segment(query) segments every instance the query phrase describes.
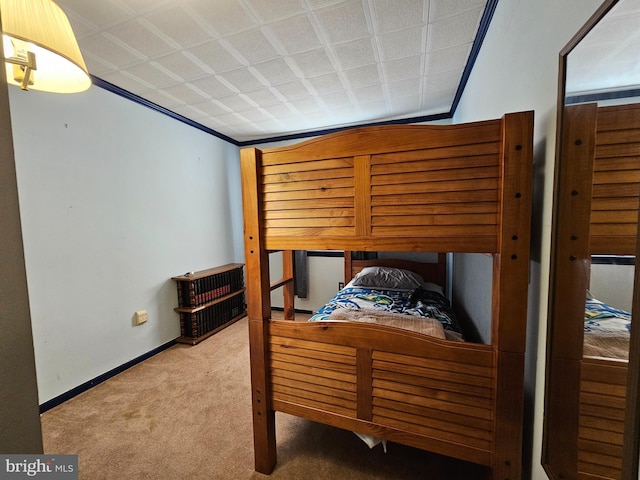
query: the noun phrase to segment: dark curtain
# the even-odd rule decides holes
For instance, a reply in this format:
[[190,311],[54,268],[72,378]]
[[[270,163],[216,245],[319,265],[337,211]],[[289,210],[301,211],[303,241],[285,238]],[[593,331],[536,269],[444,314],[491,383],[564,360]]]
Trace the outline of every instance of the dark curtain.
[[369,260],[376,259],[379,257],[378,256],[377,252],[359,251],[353,251],[352,254],[352,259],[355,260]]
[[308,292],[308,278],[307,251],[294,251],[294,294],[300,298],[307,298]]

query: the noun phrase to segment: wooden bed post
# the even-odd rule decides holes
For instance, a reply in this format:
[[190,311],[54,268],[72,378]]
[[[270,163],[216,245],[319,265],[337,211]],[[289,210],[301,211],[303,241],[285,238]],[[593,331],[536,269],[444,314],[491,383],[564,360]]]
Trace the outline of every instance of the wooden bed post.
[[[295,296],[294,287],[294,281],[287,281],[283,286],[283,297],[284,319],[289,320],[294,320],[295,316],[294,303]],[[283,279],[294,279],[294,250],[287,250],[282,252],[282,257]]]
[[558,173],[555,202],[562,207],[554,214],[555,233],[552,261],[555,274],[551,281],[549,303],[550,307],[549,318],[574,320],[554,323],[549,333],[551,349],[548,356],[547,377],[547,403],[553,402],[553,408],[545,408],[545,428],[547,439],[544,452],[544,458],[557,474],[569,479],[578,475],[578,442],[580,393],[584,327],[583,322],[590,263],[590,221],[596,137],[597,104],[583,104],[565,108],[561,142],[562,162]]
[[497,356],[495,444],[494,448],[493,479],[519,479],[522,475],[523,416],[524,402],[524,355],[526,340],[527,299],[530,255],[530,231],[532,150],[533,112],[519,113],[503,116],[503,144],[502,148],[503,166],[500,204],[503,220],[498,240],[498,252],[494,257],[492,343],[495,347]]
[[269,364],[266,338],[268,323],[271,315],[269,265],[268,253],[264,246],[263,232],[260,227],[261,212],[258,200],[262,190],[258,180],[258,171],[261,161],[261,152],[256,149],[242,149],[241,154],[242,185],[244,212],[244,231],[246,275],[248,311],[250,351],[254,444],[255,470],[264,474],[270,474],[276,464],[275,421],[275,413],[270,404],[271,394],[267,368]]

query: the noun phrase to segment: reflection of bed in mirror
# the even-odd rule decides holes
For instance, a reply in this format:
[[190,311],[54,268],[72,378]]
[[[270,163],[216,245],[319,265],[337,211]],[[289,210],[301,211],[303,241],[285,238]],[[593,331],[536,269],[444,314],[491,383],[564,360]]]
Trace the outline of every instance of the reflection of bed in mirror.
[[[599,291],[598,287],[590,289],[587,293],[587,300],[584,317],[584,345],[583,356],[588,357],[616,358],[622,360],[629,360],[629,344],[631,329],[631,298],[633,283],[634,263],[632,258],[624,256],[624,260],[630,265],[613,265],[608,270],[607,283],[599,282],[607,287],[605,291]],[[629,300],[609,299],[607,293],[613,290],[614,294],[620,291]],[[593,261],[602,262],[602,257],[592,259],[591,277],[593,286],[594,267],[601,265],[601,263],[594,265]]]
[[[581,371],[578,435],[578,478],[609,479],[622,479],[622,458],[629,345],[630,312],[596,298],[590,298],[589,291],[585,291],[586,299],[583,357]],[[567,108],[571,121],[584,123],[582,141],[589,142],[588,134],[593,131],[592,179],[589,186],[591,198],[589,221],[584,223],[589,233],[589,255],[635,255],[640,179],[640,105],[601,107],[585,106]],[[572,116],[571,108],[582,108],[580,115]]]

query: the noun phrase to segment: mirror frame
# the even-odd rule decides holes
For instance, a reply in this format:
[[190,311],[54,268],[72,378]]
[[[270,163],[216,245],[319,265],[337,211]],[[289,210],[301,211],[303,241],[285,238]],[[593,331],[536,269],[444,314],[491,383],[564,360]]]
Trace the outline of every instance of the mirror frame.
[[[564,156],[563,145],[563,133],[566,128],[564,114],[568,55],[578,44],[620,0],[605,0],[592,16],[559,53],[559,70],[556,135],[556,148],[554,174],[553,215],[552,224],[548,311],[547,346],[546,355],[544,413],[543,428],[542,465],[550,479],[571,478],[570,472],[574,461],[577,466],[577,444],[577,438],[572,439],[562,435],[562,427],[568,425],[577,429],[577,415],[574,411],[576,403],[570,403],[577,400],[575,382],[579,383],[580,361],[562,358],[554,351],[560,341],[555,313],[558,304],[562,299],[557,290],[559,284],[558,251],[557,247],[560,228],[558,219],[560,210],[559,191],[559,179]],[[640,436],[640,371],[640,324],[632,322],[626,399],[622,475],[623,480],[638,480]],[[640,265],[636,264],[632,308],[632,312],[640,312]],[[578,377],[573,379],[574,384],[568,387],[571,394],[567,399],[553,390],[570,375],[577,373]],[[640,229],[637,236],[636,257],[640,256]],[[554,449],[560,450],[557,457],[559,465],[555,464],[553,456]],[[551,421],[559,419],[561,423],[560,428]]]

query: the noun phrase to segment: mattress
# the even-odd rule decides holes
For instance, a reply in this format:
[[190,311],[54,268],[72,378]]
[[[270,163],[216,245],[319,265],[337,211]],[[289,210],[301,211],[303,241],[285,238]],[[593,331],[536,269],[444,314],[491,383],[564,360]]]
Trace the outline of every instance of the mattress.
[[414,289],[388,289],[354,286],[350,283],[341,290],[308,320],[313,321],[359,321],[393,326],[451,340],[463,340],[463,334],[454,312],[447,298],[437,291],[420,286]]

